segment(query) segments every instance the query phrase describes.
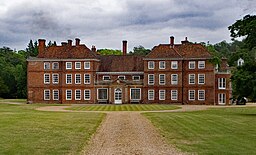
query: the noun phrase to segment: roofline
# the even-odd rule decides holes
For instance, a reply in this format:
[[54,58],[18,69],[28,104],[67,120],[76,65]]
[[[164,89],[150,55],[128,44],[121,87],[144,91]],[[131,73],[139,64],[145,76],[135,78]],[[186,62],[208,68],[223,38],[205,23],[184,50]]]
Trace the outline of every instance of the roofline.
[[25,60],[30,62],[31,60],[31,62],[36,61],[90,61],[88,60],[93,61],[101,61],[98,59],[61,59],[53,58],[55,59],[45,58],[37,58],[33,57],[35,58],[28,58]]
[[207,60],[212,58],[143,58],[143,60]]
[[133,74],[142,75],[145,73],[143,72],[96,72],[96,74],[103,75],[107,74],[111,75],[115,75],[128,74]]

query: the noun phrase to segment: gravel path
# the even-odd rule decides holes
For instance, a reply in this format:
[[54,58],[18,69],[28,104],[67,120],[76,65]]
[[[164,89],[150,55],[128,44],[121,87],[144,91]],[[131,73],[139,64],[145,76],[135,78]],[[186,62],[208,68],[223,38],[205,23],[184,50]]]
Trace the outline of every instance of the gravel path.
[[156,130],[154,126],[143,116],[138,113],[130,112],[117,112],[113,113],[108,113],[106,118],[97,132],[90,142],[89,147],[84,149],[88,151],[83,152],[83,154],[92,155],[172,155],[183,154],[175,149],[174,147],[167,144],[161,136]]

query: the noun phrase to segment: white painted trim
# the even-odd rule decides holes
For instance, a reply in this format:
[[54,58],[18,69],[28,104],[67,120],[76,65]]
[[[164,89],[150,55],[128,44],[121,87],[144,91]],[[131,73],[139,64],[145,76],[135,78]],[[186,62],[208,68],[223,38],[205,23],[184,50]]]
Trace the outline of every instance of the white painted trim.
[[[58,70],[59,68],[59,62],[52,62],[52,70]],[[58,64],[58,68],[54,68],[54,64]]]
[[[75,89],[75,100],[81,100],[82,96],[81,98],[82,95],[81,92],[81,89]],[[77,91],[80,91],[80,98],[77,98]]]
[[[72,62],[66,62],[66,70],[71,70],[72,68]],[[67,65],[68,64],[71,63],[71,68],[68,68]]]
[[[153,74],[148,74],[148,85],[154,85],[155,81],[155,75]],[[153,75],[153,83],[149,83],[150,79],[149,81],[149,76],[152,75]]]
[[[159,85],[165,85],[166,83],[166,78],[165,74],[159,74],[159,80]],[[164,76],[164,83],[160,83],[162,82],[160,80],[161,80],[160,76],[164,75],[162,76]]]
[[[108,88],[97,88],[97,96],[97,100],[108,100],[108,96],[109,96],[108,92]],[[100,99],[98,98],[99,96],[99,89],[106,89],[107,91],[107,99]]]
[[[148,61],[148,69],[153,69],[155,68],[155,62],[153,61]],[[152,68],[150,67],[150,63],[152,63],[153,67]]]
[[[203,101],[205,100],[205,94],[205,90],[198,90],[198,100]],[[202,99],[200,99],[200,97],[199,92],[202,91],[204,92],[204,98]]]
[[[178,90],[171,90],[171,100],[178,100]],[[173,98],[173,94],[175,91],[177,95],[176,94],[176,98]]]
[[[148,92],[147,96],[148,94],[148,100],[154,100],[155,98],[155,93],[154,89],[149,89]],[[153,98],[151,98],[153,99],[149,98],[149,94],[150,90],[153,94]]]
[[[196,68],[196,62],[194,61],[189,61],[189,65],[188,64],[189,69],[194,69]],[[192,68],[190,65],[193,64],[194,64],[194,68]]]
[[[75,62],[75,69],[81,69],[81,62]],[[80,67],[77,67],[77,64],[80,64]]]
[[[66,74],[66,84],[72,84],[72,74]],[[71,83],[67,83],[67,76],[70,75],[71,75]]]
[[[53,74],[52,75],[52,83],[54,84],[58,84],[59,82],[59,74],[55,73]],[[54,82],[54,75],[57,75],[58,82]]]
[[[205,78],[205,74],[198,74],[198,79],[198,84],[201,85],[205,84],[205,80],[206,82]],[[202,76],[204,77],[204,82],[203,83],[199,83],[200,79],[199,81],[200,78],[199,77]]]
[[[178,85],[178,80],[179,82],[178,78],[178,74],[171,74],[171,84],[174,85]],[[177,81],[173,81],[173,76],[177,75],[175,76],[177,76]]]
[[[84,84],[90,84],[91,82],[91,75],[87,73],[85,74],[84,75]],[[89,75],[89,82],[86,82],[85,79],[85,75]]]
[[[167,69],[166,68],[166,62],[164,61],[159,61],[159,69]],[[161,63],[164,63],[164,67],[162,68],[161,67]]]
[[[178,69],[178,61],[171,61],[171,69]],[[175,63],[177,67],[176,68],[172,66],[174,65]]]
[[[140,81],[140,76],[139,75],[136,75],[132,76],[133,81]],[[135,80],[134,77],[139,77],[139,79]]]
[[[166,99],[166,90],[160,90],[159,91],[159,100],[164,100]],[[164,93],[164,97],[165,98],[161,99],[160,95],[161,97],[161,93],[160,92],[162,91]]]
[[[52,96],[53,100],[60,100],[59,99],[59,90],[58,89],[54,89],[52,93],[53,98]],[[58,98],[56,99],[54,97],[54,92],[58,92],[57,95],[58,93]]]
[[[50,62],[44,62],[44,70],[49,70],[52,68],[50,67],[50,65],[51,67]],[[49,64],[49,68],[47,69],[45,67],[46,64]]]
[[[130,88],[130,100],[141,100],[141,88]],[[131,92],[132,89],[139,89],[140,91],[139,90],[140,94],[140,98],[138,99],[132,99],[131,96],[132,98],[131,94],[132,90]]]
[[[66,93],[65,94],[66,100],[73,100],[72,99],[72,90],[70,89],[66,89]],[[67,92],[70,91],[71,91],[71,94],[70,99],[67,98]]]
[[[75,74],[75,84],[82,84],[81,83],[82,79],[81,74]],[[78,83],[77,82],[76,78],[77,80],[77,75],[80,75],[80,82]]]
[[[189,84],[194,84],[196,83],[196,78],[195,74],[190,74],[189,73],[189,77],[188,80]],[[192,75],[194,76],[194,83],[191,83],[190,80],[190,79]]]
[[[85,61],[84,64],[84,69],[89,69],[90,69],[90,64],[91,66],[90,61]],[[86,68],[86,63],[89,63],[89,68],[88,67]]]
[[123,80],[126,80],[126,76],[124,75],[119,75],[118,78],[119,80],[121,76],[122,78],[123,76]]
[[[44,92],[44,100],[50,100],[51,98],[51,96],[50,89],[45,89]],[[45,97],[46,91],[50,92],[49,93],[49,99],[46,99],[46,95]]]
[[[198,69],[205,69],[205,65],[205,61],[198,61]],[[201,63],[202,65],[203,63],[204,67],[200,67]]]
[[127,75],[133,74],[142,75],[145,73],[143,72],[96,72],[96,74],[100,75],[104,74],[111,75],[122,75],[120,74],[124,75],[126,75],[129,74]]
[[[103,76],[103,79],[102,80],[105,81],[110,81],[111,80],[110,76]],[[105,77],[109,77],[109,79],[107,80],[104,79]]]
[[[90,100],[91,98],[91,90],[89,89],[84,89],[84,100]],[[87,98],[89,99],[85,98],[85,91],[89,91],[89,98]]]
[[73,58],[69,59],[58,59],[54,58],[56,59],[52,58],[54,59],[46,58],[41,58],[31,57],[25,60],[30,61],[47,61],[51,62],[56,61],[60,62],[65,61],[73,61],[71,62],[78,61],[101,61],[98,59],[71,59]]
[[[45,73],[44,75],[44,84],[50,84],[51,79],[50,78],[51,78],[49,73]],[[46,80],[45,76],[48,75],[49,76],[49,82],[45,82],[46,81],[45,78]]]
[[[190,101],[197,99],[196,98],[195,90],[188,90],[188,97]],[[194,99],[191,99],[190,96],[190,92],[194,92]]]

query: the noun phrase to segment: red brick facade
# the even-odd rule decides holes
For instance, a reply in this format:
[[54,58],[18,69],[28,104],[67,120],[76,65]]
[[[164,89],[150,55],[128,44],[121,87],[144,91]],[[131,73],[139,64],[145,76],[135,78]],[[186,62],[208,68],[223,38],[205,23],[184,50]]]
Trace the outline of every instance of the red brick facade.
[[124,55],[120,56],[104,56],[97,53],[94,45],[91,50],[84,45],[77,38],[74,46],[71,40],[59,46],[45,47],[45,40],[39,39],[39,55],[35,58],[30,58],[27,60],[28,92],[28,102],[35,103],[87,103],[91,104],[100,103],[120,104],[131,103],[148,103],[171,104],[208,104],[206,105],[228,104],[231,96],[231,91],[229,79],[230,75],[225,58],[217,70],[214,65],[209,62],[211,55],[202,45],[189,43],[187,39],[180,44],[174,44],[174,37],[170,37],[170,44],[162,44],[155,46],[146,57],[126,55],[127,41],[123,42],[123,47]]

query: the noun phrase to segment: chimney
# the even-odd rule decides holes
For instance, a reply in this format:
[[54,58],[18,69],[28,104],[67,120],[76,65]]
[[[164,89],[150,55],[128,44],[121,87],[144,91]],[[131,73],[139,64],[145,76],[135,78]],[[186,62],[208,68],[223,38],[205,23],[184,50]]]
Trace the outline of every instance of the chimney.
[[72,46],[72,40],[68,40],[68,46]]
[[182,44],[186,44],[190,42],[186,39],[188,38],[186,36],[184,41],[181,41]]
[[121,41],[123,42],[123,55],[126,55],[127,53],[127,41],[125,40]]
[[44,39],[40,39],[38,40],[39,44],[38,49],[39,53],[43,52],[46,46],[45,45],[46,40]]
[[80,39],[78,38],[74,39],[76,40],[76,46],[79,46],[80,44]]
[[66,46],[68,44],[65,42],[61,42],[62,47],[63,46]]
[[173,47],[174,47],[174,36],[171,36],[170,39],[170,46]]
[[91,50],[91,51],[96,52],[96,48],[93,44]]

